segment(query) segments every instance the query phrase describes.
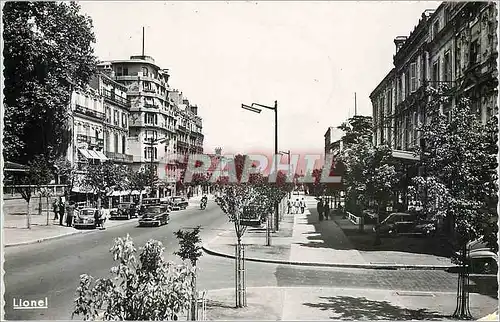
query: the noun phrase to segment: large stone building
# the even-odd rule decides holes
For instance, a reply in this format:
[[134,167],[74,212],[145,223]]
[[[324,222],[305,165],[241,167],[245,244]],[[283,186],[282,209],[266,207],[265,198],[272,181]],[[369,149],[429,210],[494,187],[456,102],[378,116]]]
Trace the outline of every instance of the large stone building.
[[[428,99],[425,94],[427,86],[436,88],[441,84],[447,84],[454,97],[466,96],[471,98],[477,112],[477,117],[484,122],[492,115],[497,113],[498,77],[497,60],[497,8],[494,2],[444,2],[435,10],[426,10],[417,25],[409,36],[399,36],[395,38],[396,53],[393,57],[394,67],[386,76],[370,95],[373,107],[374,145],[387,144],[393,149],[393,156],[407,162],[407,173],[408,179],[419,171],[411,165],[420,158],[412,151],[421,143],[418,127],[426,121],[426,106]],[[455,100],[448,106],[442,106],[443,115],[449,115]]]
[[192,105],[177,91],[170,88],[168,82],[170,76],[168,70],[160,68],[151,56],[133,56],[126,60],[118,60],[103,62],[98,65],[100,71],[110,78],[123,85],[127,90],[127,97],[130,103],[129,129],[130,128],[128,141],[130,153],[133,157],[132,167],[136,169],[153,166],[156,170],[160,181],[157,195],[161,196],[173,194],[175,190],[175,169],[178,165],[176,161],[178,155],[184,155],[197,152],[202,153],[203,147],[202,120],[197,114],[197,107]]
[[107,158],[118,164],[131,164],[133,161],[133,157],[129,152],[128,142],[129,132],[129,125],[130,105],[127,96],[127,88],[116,82],[106,75],[99,73],[90,80],[90,86],[96,90],[103,100],[104,116],[104,131],[103,135],[104,141],[104,152]]
[[68,149],[67,158],[71,163],[76,165],[79,169],[83,169],[84,164],[93,164],[107,160],[107,158],[104,153],[104,127],[105,116],[103,99],[96,90],[89,87],[84,89],[76,89],[72,92],[70,109],[72,132],[72,138]]

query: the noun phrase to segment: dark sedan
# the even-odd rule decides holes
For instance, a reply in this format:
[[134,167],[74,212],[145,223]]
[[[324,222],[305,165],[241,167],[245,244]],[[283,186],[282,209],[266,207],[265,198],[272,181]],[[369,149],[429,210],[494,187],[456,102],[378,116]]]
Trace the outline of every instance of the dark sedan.
[[139,226],[160,226],[164,224],[168,224],[170,218],[169,213],[168,207],[159,205],[157,206],[151,206],[145,207],[143,215],[139,219]]
[[177,210],[186,209],[188,206],[188,202],[186,198],[180,196],[176,196],[171,199],[171,204],[172,210]]
[[120,203],[117,208],[111,211],[110,214],[110,219],[129,219],[133,217],[138,217],[137,210],[134,203]]
[[[425,236],[434,234],[436,227],[434,222],[425,220],[417,219],[417,216],[414,214],[402,213],[392,213],[383,221],[382,221],[378,227],[380,235],[396,236],[405,235],[425,235]],[[375,232],[377,227],[374,227]]]

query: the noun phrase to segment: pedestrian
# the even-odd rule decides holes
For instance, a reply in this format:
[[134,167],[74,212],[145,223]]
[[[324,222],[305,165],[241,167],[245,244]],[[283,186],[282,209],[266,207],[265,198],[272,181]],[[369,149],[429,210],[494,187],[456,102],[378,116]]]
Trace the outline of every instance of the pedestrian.
[[107,213],[108,213],[106,209],[101,205],[101,207],[99,213],[100,213],[101,229],[105,229],[105,223],[107,219]]
[[287,205],[288,209],[287,213],[290,214],[292,210],[292,207],[291,202],[288,198]]
[[67,208],[67,225],[68,227],[72,227],[73,225],[74,212],[75,208],[73,204],[71,203],[70,203]]
[[297,198],[294,202],[294,213],[297,213],[298,214],[300,206],[299,199]]
[[330,209],[328,200],[326,200],[323,207],[325,220],[329,220],[330,214]]
[[100,228],[101,226],[101,215],[99,209],[95,209],[94,214],[95,229],[96,228]]
[[56,198],[53,202],[52,206],[53,208],[54,216],[53,220],[57,220],[58,218],[58,203]]
[[303,214],[305,210],[305,201],[303,197],[301,201],[300,200],[300,205],[301,213]]
[[59,215],[59,222],[60,226],[63,226],[65,210],[65,206],[63,200],[62,202],[62,198],[60,198],[59,201],[58,205]]
[[323,221],[323,207],[322,200],[320,199],[318,199],[317,208],[319,219],[319,221]]

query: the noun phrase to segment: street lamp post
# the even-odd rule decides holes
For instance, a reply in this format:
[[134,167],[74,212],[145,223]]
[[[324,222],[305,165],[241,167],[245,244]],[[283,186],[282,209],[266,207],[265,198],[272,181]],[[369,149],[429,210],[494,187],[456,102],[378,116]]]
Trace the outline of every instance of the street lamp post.
[[[286,151],[288,152],[280,151],[280,154],[285,155],[289,156],[288,157],[289,173],[290,176],[292,171],[291,166],[291,154],[290,150]],[[292,184],[294,181],[294,173],[292,176]],[[289,198],[291,198],[291,190],[289,193]]]
[[158,139],[150,138],[148,143],[150,148],[150,162],[151,190],[151,196],[153,196],[154,176],[153,167],[154,169],[154,145],[160,143],[168,143],[169,139],[168,138],[164,138]]
[[[276,99],[273,107],[259,104],[257,103],[253,103],[249,106],[244,104],[243,103],[241,107],[246,110],[256,113],[260,113],[261,109],[254,107],[256,106],[268,109],[274,111],[275,117],[275,137],[274,152],[275,166],[275,170],[277,173],[278,165],[278,161],[276,157],[278,154],[278,104]],[[275,231],[279,230],[279,205],[277,202],[275,205]]]

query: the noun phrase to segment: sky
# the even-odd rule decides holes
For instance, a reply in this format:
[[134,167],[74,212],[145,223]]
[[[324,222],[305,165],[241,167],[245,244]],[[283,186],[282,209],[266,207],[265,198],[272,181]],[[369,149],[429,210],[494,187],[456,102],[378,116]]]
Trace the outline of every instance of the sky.
[[159,66],[170,70],[170,86],[181,91],[193,103],[198,105],[199,115],[203,118],[204,146],[205,153],[213,153],[215,147],[222,147],[222,153],[271,153],[274,149],[274,112],[266,109],[259,114],[243,110],[241,104],[249,105],[253,102],[271,106],[278,100],[279,150],[290,150],[294,153],[322,153],[324,149],[324,135],[329,126],[338,126],[355,112],[354,96],[356,91],[357,114],[372,115],[369,95],[391,69],[395,46],[393,41],[396,36],[407,36],[418,22],[424,9],[436,9],[440,2],[315,1],[205,2],[175,1],[171,2],[151,1],[98,1],[80,2],[83,12],[92,18],[96,38],[95,53],[100,60],[127,59],[132,55],[140,55],[142,48],[142,27],[145,26],[145,54],[153,57]]

